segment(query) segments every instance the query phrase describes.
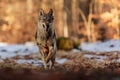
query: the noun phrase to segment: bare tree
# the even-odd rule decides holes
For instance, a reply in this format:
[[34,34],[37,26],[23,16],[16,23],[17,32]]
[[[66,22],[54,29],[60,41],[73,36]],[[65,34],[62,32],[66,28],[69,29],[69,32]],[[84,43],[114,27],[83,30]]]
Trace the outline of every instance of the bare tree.
[[[84,13],[81,9],[79,9],[79,13],[81,16],[84,22],[84,23],[87,33],[88,42],[92,41],[91,36],[91,30],[92,18],[92,11],[93,11],[92,7],[92,3],[91,1],[89,8],[89,13],[87,19]],[[93,27],[92,29],[94,29]]]

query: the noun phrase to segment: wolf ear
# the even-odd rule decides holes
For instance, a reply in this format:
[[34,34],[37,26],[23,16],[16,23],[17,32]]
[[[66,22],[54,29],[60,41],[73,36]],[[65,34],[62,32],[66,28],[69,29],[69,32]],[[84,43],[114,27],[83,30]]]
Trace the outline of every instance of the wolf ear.
[[49,13],[52,17],[53,13],[53,9],[50,9]]
[[39,16],[43,15],[44,14],[44,10],[42,9],[40,9]]

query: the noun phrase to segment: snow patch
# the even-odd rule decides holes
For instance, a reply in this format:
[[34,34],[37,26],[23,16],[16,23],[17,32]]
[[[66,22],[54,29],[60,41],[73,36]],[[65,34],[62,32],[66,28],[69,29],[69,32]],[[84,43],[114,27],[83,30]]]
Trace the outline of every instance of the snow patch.
[[16,60],[17,63],[22,64],[27,63],[37,66],[42,66],[42,61],[40,60],[35,60],[31,59],[27,60],[23,59]]
[[110,41],[100,42],[88,43],[86,42],[81,44],[81,45],[82,46],[78,47],[84,51],[98,52],[105,52],[116,51],[120,51],[120,40],[108,40]]
[[78,53],[76,52],[80,52],[80,50],[78,49],[72,49],[72,51]]
[[62,64],[66,62],[68,60],[65,58],[61,58],[63,59],[56,59],[56,62],[60,64]]
[[37,46],[38,45],[36,45],[32,42],[28,42],[24,44],[10,44],[12,45],[4,43],[0,43],[0,57],[6,59],[4,58],[9,58],[19,55],[23,56],[24,55],[28,55],[34,53],[34,54],[39,52],[39,50]]

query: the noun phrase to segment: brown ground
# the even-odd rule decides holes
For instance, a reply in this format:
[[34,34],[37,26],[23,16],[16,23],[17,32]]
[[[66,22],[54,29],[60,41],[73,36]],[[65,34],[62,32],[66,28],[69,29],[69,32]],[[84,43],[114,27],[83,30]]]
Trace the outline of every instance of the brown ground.
[[[117,61],[119,58],[119,54],[120,52],[114,52],[102,53],[84,52],[74,53],[70,51],[71,52],[58,51],[57,57],[60,58],[67,58],[67,61],[63,64],[58,64],[56,61],[55,65],[55,69],[51,71],[47,71],[43,70],[43,68],[39,66],[34,66],[31,64],[19,64],[14,61],[20,58],[19,56],[9,59],[5,59],[2,63],[1,61],[0,68],[0,80],[120,80],[120,65],[119,61]],[[107,58],[103,59],[103,61],[99,60],[101,59],[95,56],[107,56]],[[90,58],[83,57],[87,54],[90,54],[94,56]],[[27,59],[29,59],[33,58],[32,56],[28,55],[29,56],[23,56]],[[39,59],[39,57],[36,57],[36,59]],[[111,54],[114,53],[116,54]]]

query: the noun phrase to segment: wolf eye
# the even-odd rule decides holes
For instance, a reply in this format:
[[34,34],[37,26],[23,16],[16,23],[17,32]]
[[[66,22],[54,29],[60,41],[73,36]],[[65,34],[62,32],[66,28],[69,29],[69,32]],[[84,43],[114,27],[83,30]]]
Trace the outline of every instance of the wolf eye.
[[44,29],[45,27],[44,23],[43,25],[42,25]]

